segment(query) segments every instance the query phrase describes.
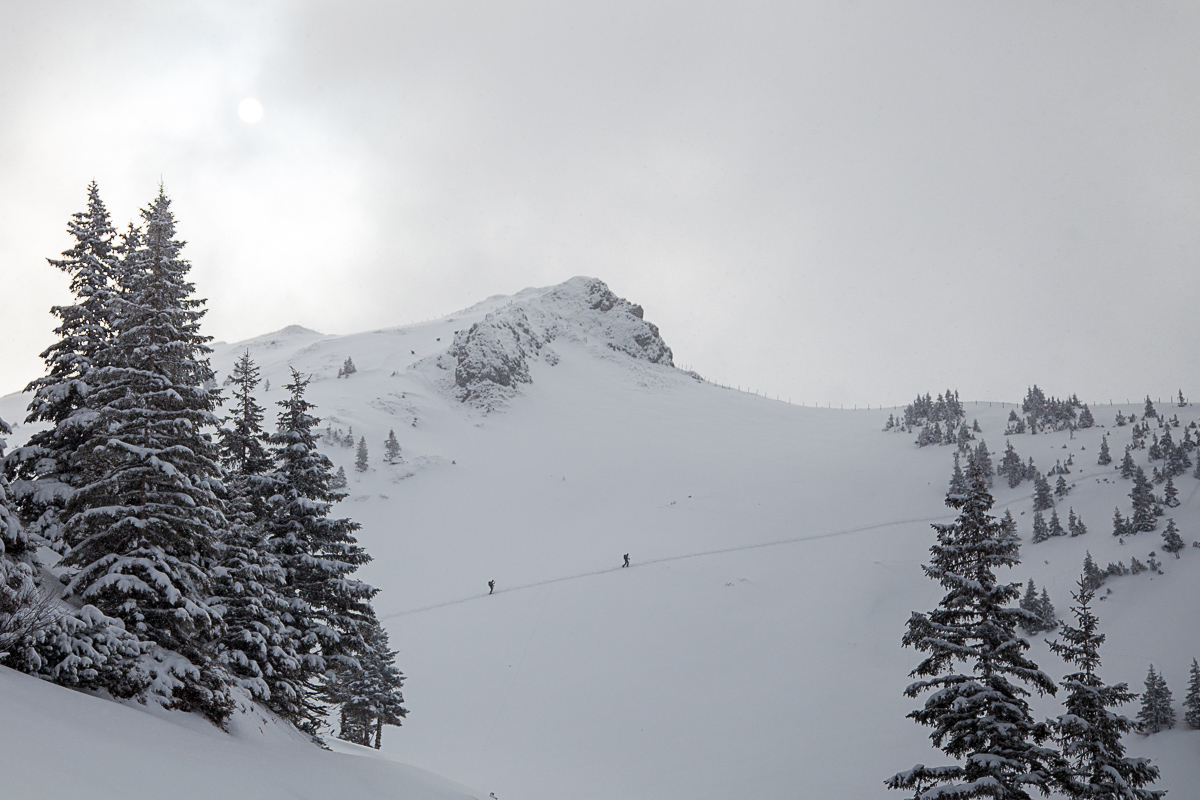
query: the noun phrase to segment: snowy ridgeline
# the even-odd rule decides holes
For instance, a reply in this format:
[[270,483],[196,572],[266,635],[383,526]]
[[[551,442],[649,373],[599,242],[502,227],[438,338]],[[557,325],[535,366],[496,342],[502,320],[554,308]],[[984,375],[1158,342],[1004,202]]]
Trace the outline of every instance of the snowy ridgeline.
[[[954,519],[943,503],[958,454],[962,473],[984,455],[1004,471],[1006,435],[1018,457],[995,482],[996,512],[1020,537],[1020,562],[1000,575],[1026,588],[1025,607],[1069,619],[1070,591],[1089,554],[1094,565],[1156,562],[1154,569],[1103,574],[1093,608],[1108,639],[1101,649],[1104,679],[1140,689],[1152,662],[1174,692],[1180,718],[1188,668],[1200,642],[1162,610],[1197,606],[1199,550],[1188,547],[1172,558],[1162,535],[1172,523],[1184,543],[1200,538],[1199,480],[1177,470],[1182,442],[1195,440],[1195,407],[1171,408],[1162,427],[1139,407],[1092,408],[1093,427],[1029,424],[1018,434],[1006,407],[956,401],[950,446],[917,447],[913,441],[931,420],[898,436],[881,436],[882,414],[797,408],[722,390],[672,368],[670,350],[637,309],[591,278],[564,284],[496,299],[425,324],[333,338],[298,327],[215,349],[212,364],[220,386],[247,350],[263,373],[257,396],[272,420],[294,368],[307,375],[321,449],[348,495],[334,513],[362,523],[358,541],[375,557],[357,575],[380,590],[374,602],[404,671],[410,715],[380,751],[507,798],[719,798],[749,796],[891,797],[882,781],[913,763],[948,763],[906,715],[920,704],[902,694],[921,655],[900,645],[910,613],[935,609],[941,592],[921,571],[935,537],[928,523]],[[13,683],[2,711],[20,788],[44,781],[47,743],[105,739],[95,761],[62,765],[62,781],[123,786],[115,767],[161,749],[163,765],[186,751],[196,770],[172,770],[183,797],[236,794],[222,778],[274,786],[282,797],[321,792],[322,781],[360,782],[357,796],[476,796],[386,762],[319,753],[238,709],[229,720],[231,735],[175,711],[149,714],[4,673]],[[1200,782],[1197,734],[1181,722],[1173,730],[1125,737],[1132,754],[1150,756],[1177,797]],[[1056,681],[1071,669],[1043,643],[1044,634],[1030,636],[1030,657]],[[1113,509],[1152,528],[1109,535]],[[0,417],[22,420],[28,396],[0,400]],[[1060,698],[1032,698],[1034,717],[1060,715]],[[21,425],[10,439],[17,446],[38,426]],[[1034,543],[1039,514],[1048,531],[1064,530]],[[1140,467],[1148,489],[1131,498]],[[1121,478],[1125,444],[1134,468]],[[1106,447],[1115,455],[1110,464],[1096,464]]]

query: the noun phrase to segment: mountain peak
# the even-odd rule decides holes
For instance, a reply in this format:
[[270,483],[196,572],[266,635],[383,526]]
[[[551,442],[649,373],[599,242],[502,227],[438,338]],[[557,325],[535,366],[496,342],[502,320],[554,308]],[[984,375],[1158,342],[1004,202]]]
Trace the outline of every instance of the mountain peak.
[[461,400],[488,411],[499,406],[514,395],[519,384],[532,382],[529,365],[539,359],[552,366],[559,361],[550,344],[558,340],[581,344],[596,355],[625,357],[670,368],[674,366],[671,352],[654,324],[645,321],[642,307],[616,295],[602,280],[578,275],[557,286],[525,289],[466,329],[458,331],[450,348],[436,360],[440,368],[454,371],[453,392]]

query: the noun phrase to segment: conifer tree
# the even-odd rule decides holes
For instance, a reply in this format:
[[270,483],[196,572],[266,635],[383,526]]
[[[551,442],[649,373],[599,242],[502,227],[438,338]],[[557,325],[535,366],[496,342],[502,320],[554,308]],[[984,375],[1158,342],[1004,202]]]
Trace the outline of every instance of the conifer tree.
[[1062,679],[1061,686],[1068,692],[1064,702],[1065,712],[1053,724],[1055,738],[1062,749],[1064,760],[1056,777],[1057,788],[1073,800],[1109,798],[1113,800],[1158,800],[1165,792],[1143,788],[1158,778],[1158,770],[1145,759],[1126,757],[1122,736],[1135,728],[1133,721],[1110,710],[1137,697],[1124,683],[1108,685],[1099,676],[1100,661],[1099,648],[1106,636],[1098,631],[1098,619],[1090,607],[1094,594],[1085,577],[1079,580],[1079,591],[1071,594],[1076,603],[1071,609],[1077,625],[1064,623],[1059,631],[1062,638],[1048,643],[1053,651],[1078,669]]
[[266,538],[265,527],[269,513],[269,498],[275,494],[276,484],[267,474],[275,465],[265,446],[266,436],[261,427],[264,411],[252,394],[259,383],[259,371],[246,350],[231,371],[234,406],[218,434],[221,463],[227,472],[227,516],[231,525],[222,538],[212,572],[213,590],[212,605],[220,610],[225,629],[217,643],[217,657],[236,683],[285,719],[294,719],[301,713],[304,692],[301,663],[305,648],[298,629],[288,621],[295,610],[287,595],[285,571]]
[[294,610],[288,622],[299,630],[302,649],[301,679],[306,687],[302,706],[291,719],[299,728],[314,733],[325,711],[319,700],[328,673],[358,668],[357,658],[367,652],[363,633],[373,613],[369,602],[377,590],[351,576],[370,559],[353,535],[360,526],[351,520],[330,518],[331,505],[345,496],[331,488],[331,461],[318,451],[313,429],[320,421],[311,414],[312,405],[303,397],[309,380],[293,369],[287,397],[279,403],[278,430],[269,436],[277,467],[271,477],[277,484],[266,529],[273,550],[278,554],[286,576],[288,595]]
[[1024,655],[1029,643],[1017,636],[1015,629],[1033,615],[1010,604],[1020,596],[1020,584],[997,582],[995,569],[1015,566],[1019,561],[1019,540],[1006,535],[990,512],[993,503],[982,474],[975,468],[968,473],[969,491],[964,497],[947,496],[946,504],[960,512],[955,523],[934,525],[938,537],[925,573],[942,585],[947,592],[936,611],[912,614],[903,643],[929,654],[911,674],[916,680],[904,693],[911,698],[932,691],[924,706],[908,716],[933,730],[931,738],[936,746],[963,763],[939,767],[918,766],[893,776],[885,782],[892,789],[914,789],[918,794],[936,787],[938,797],[985,797],[1027,800],[1030,788],[1046,789],[1053,767],[1055,752],[1039,745],[1049,733],[1045,726],[1034,723],[1028,706],[1029,686],[1039,693],[1056,693],[1055,683]]
[[1038,592],[1032,577],[1028,582],[1019,603],[1020,607],[1032,616],[1024,620],[1020,624],[1029,634],[1035,634],[1041,631]]
[[1113,525],[1113,535],[1119,537],[1124,536],[1133,532],[1130,527],[1129,521],[1123,517],[1118,507],[1114,512]]
[[1034,473],[1034,483],[1035,487],[1033,501],[1033,511],[1038,511],[1047,510],[1053,507],[1054,502],[1048,480],[1039,472]]
[[1005,535],[1012,538],[1017,538],[1017,527],[1016,522],[1010,510],[1006,509],[1000,523]]
[[219,494],[221,470],[209,430],[215,427],[215,394],[205,387],[214,379],[206,357],[210,350],[199,330],[203,301],[192,297],[188,262],[181,257],[169,200],[163,190],[142,214],[146,227],[142,247],[125,254],[118,277],[120,292],[110,299],[112,338],[88,373],[87,409],[96,419],[75,459],[81,478],[65,509],[64,540],[72,548],[62,563],[76,569],[65,593],[123,621],[129,631],[183,657],[164,669],[173,707],[200,712],[217,722],[225,718],[231,705],[221,674],[211,664],[208,644],[220,633],[219,618],[207,604],[209,585],[207,566],[226,523]]
[[1043,586],[1038,603],[1038,612],[1042,618],[1043,626],[1043,630],[1053,630],[1058,627],[1059,623],[1056,612],[1048,593],[1047,589]]
[[1025,477],[1025,469],[1022,461],[1009,441],[996,474],[1006,477],[1009,488],[1016,488]]
[[1152,487],[1141,467],[1137,467],[1133,476],[1134,484],[1130,494],[1133,508],[1130,520],[1130,532],[1145,532],[1154,530],[1157,524],[1154,499]]
[[356,452],[355,469],[360,472],[364,472],[368,470],[369,466],[368,459],[368,449],[365,441],[365,437],[360,437]]
[[949,486],[949,493],[956,496],[965,494],[966,490],[966,484],[964,474],[961,468],[959,454],[955,453],[953,459],[954,466]]
[[1137,716],[1141,732],[1151,734],[1175,727],[1175,713],[1172,707],[1172,695],[1162,675],[1156,671],[1151,663],[1146,679],[1141,708]]
[[111,338],[110,316],[117,269],[117,239],[94,180],[88,187],[87,210],[73,214],[67,228],[75,243],[58,258],[48,262],[68,275],[75,304],[53,307],[50,312],[61,320],[54,332],[60,338],[41,354],[48,374],[31,382],[24,391],[33,395],[26,422],[47,424],[6,459],[6,472],[12,480],[14,499],[31,532],[50,540],[59,551],[66,549],[61,540],[61,516],[66,500],[80,483],[74,455],[85,443],[96,420],[87,408],[90,374]]
[[357,372],[357,369],[353,362],[351,357],[347,357],[347,359],[339,370],[337,377],[339,378],[344,377],[348,377]]
[[[47,609],[36,581],[39,564],[36,558],[36,547],[24,529],[9,495],[7,481],[0,474],[0,664],[31,673],[40,665],[35,646],[43,642],[55,620],[51,609]],[[12,430],[0,419],[0,433],[9,434]],[[4,440],[0,439],[0,455]]]
[[994,469],[991,455],[984,440],[980,440],[978,444],[968,460],[977,464],[985,480],[988,489],[992,489],[993,481]]
[[1040,543],[1046,541],[1051,535],[1041,511],[1036,511],[1033,516],[1031,543]]
[[1105,466],[1112,462],[1110,451],[1107,440],[1107,433],[1102,438],[1097,463],[1098,465]]
[[1179,504],[1178,495],[1178,491],[1173,482],[1172,477],[1167,477],[1164,487],[1163,498],[1163,505],[1170,507],[1177,507]]
[[1064,530],[1056,510],[1053,510],[1051,516],[1048,528],[1048,532],[1049,536],[1054,537],[1062,536],[1066,535],[1066,531]]
[[1191,668],[1188,691],[1184,703],[1184,721],[1191,728],[1200,730],[1200,665],[1194,657]]
[[1185,544],[1180,535],[1177,527],[1173,519],[1169,519],[1167,526],[1162,535],[1164,541],[1163,550],[1174,555],[1178,560],[1180,551],[1184,550]]
[[328,691],[331,701],[340,705],[340,725],[339,738],[365,746],[381,747],[383,725],[399,726],[406,715],[401,691],[403,676],[394,665],[395,652],[390,649],[387,633],[377,621],[372,619],[365,632],[366,651],[358,660],[358,667],[340,672]]
[[1095,424],[1095,420],[1086,403],[1084,404],[1079,416],[1077,426],[1081,429],[1092,428]]
[[1083,578],[1087,588],[1091,591],[1096,591],[1104,582],[1105,576],[1096,565],[1089,551],[1085,552],[1085,558],[1083,566]]
[[232,395],[234,406],[229,416],[222,421],[226,424],[218,433],[219,453],[223,465],[229,472],[242,475],[262,475],[271,469],[273,462],[265,446],[266,437],[262,429],[264,411],[252,393],[259,383],[259,371],[247,349],[239,358],[231,371],[230,382],[234,387]]
[[1147,395],[1145,400],[1144,413],[1144,418],[1157,418],[1158,416],[1154,405],[1149,396]]
[[1130,479],[1134,477],[1137,467],[1131,456],[1131,449],[1127,445],[1120,467],[1120,474],[1122,478]]
[[1057,480],[1054,492],[1055,496],[1060,498],[1064,497],[1069,493],[1070,489],[1067,484],[1064,477],[1060,474]]
[[396,465],[401,459],[401,448],[393,430],[390,429],[388,437],[385,443],[385,461],[390,465]]
[[339,466],[337,471],[331,480],[330,485],[330,489],[344,489],[348,484],[348,482],[344,467]]

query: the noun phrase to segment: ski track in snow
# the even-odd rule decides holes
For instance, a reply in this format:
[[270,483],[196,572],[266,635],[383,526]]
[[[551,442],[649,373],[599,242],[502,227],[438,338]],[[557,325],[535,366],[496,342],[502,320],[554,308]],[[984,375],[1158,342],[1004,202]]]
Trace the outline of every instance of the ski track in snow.
[[[933,517],[885,522],[809,536],[801,536],[745,545],[713,549],[641,561],[631,564],[630,568],[647,566],[709,556],[714,556],[838,537],[896,526],[926,523],[930,524],[952,520],[958,514],[946,514]],[[495,590],[490,593],[482,593],[408,610],[380,615],[379,619],[392,619],[414,615],[479,600],[489,596],[520,591],[617,572],[624,568],[619,566],[547,579]],[[1022,504],[1033,497],[1033,491],[1010,499],[996,506],[995,512]],[[1076,482],[1103,474],[1107,476],[1112,473],[1106,470],[1087,472],[1081,470],[1077,475]],[[1200,490],[1200,484],[1196,485],[1189,496],[1188,503]]]
[[[895,526],[946,521],[955,518],[957,514],[947,514],[935,517],[885,522],[809,536],[802,536],[745,545],[714,549],[641,561],[631,564],[630,568],[642,567],[688,559],[712,556],[838,537]],[[390,619],[408,616],[475,601],[494,595],[519,591],[618,572],[625,568],[619,565],[611,568],[548,579],[496,590],[491,593],[483,593],[409,610],[380,615],[379,619]]]

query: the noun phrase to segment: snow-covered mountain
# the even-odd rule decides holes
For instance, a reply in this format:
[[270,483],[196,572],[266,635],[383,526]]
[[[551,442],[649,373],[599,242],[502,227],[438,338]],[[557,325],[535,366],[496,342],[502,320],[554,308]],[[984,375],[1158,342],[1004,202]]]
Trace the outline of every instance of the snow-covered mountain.
[[[493,298],[437,321],[347,336],[328,336],[296,327],[215,349],[213,364],[222,378],[247,348],[270,382],[262,402],[282,400],[291,367],[313,376],[309,391],[325,430],[327,452],[349,477],[348,496],[338,511],[364,524],[359,538],[376,559],[359,574],[382,590],[376,601],[406,676],[407,724],[385,733],[383,753],[508,800],[571,798],[888,797],[882,779],[917,762],[946,763],[906,715],[916,704],[901,694],[920,655],[899,646],[909,613],[933,608],[942,593],[920,570],[934,537],[928,523],[952,518],[944,503],[953,447],[915,447],[912,436],[881,433],[888,412],[801,408],[721,388],[674,368],[670,349],[639,309],[594,279],[576,278],[559,286]],[[1091,532],[1030,545],[1031,487],[996,485],[997,514],[1011,508],[1025,544],[1012,580],[1035,579],[1064,616],[1086,549],[1100,565],[1157,551],[1164,572],[1109,578],[1098,611],[1106,634],[1104,676],[1139,690],[1150,662],[1163,671],[1179,703],[1200,638],[1185,616],[1200,600],[1200,550],[1188,547],[1178,560],[1163,555],[1158,531],[1120,541],[1110,535],[1113,506],[1127,512],[1129,483],[1095,461],[1103,432],[1118,462],[1131,428],[1112,428],[1117,407],[1092,407],[1098,428],[1010,437],[1019,453],[1045,469],[1073,454],[1072,492],[1058,504],[1081,515]],[[1200,787],[1200,731],[1178,730],[1128,740],[1131,752],[1154,758],[1175,798]],[[1187,541],[1200,538],[1200,480],[1178,477],[1182,504],[1170,511]],[[1011,405],[966,404],[996,458]],[[209,729],[205,744],[187,748],[200,763],[219,763],[223,734]],[[1038,638],[1030,653],[1056,679],[1067,670]],[[384,464],[382,444],[392,429],[402,444],[402,463]],[[368,444],[371,468],[358,473],[351,438]],[[0,417],[20,420],[23,397],[0,401]],[[33,682],[61,706],[76,695]],[[1034,699],[1039,715],[1059,714],[1054,699]],[[1170,409],[1186,424],[1200,414],[1190,406]],[[5,715],[34,713],[9,703]],[[340,378],[349,357],[357,371]]]

